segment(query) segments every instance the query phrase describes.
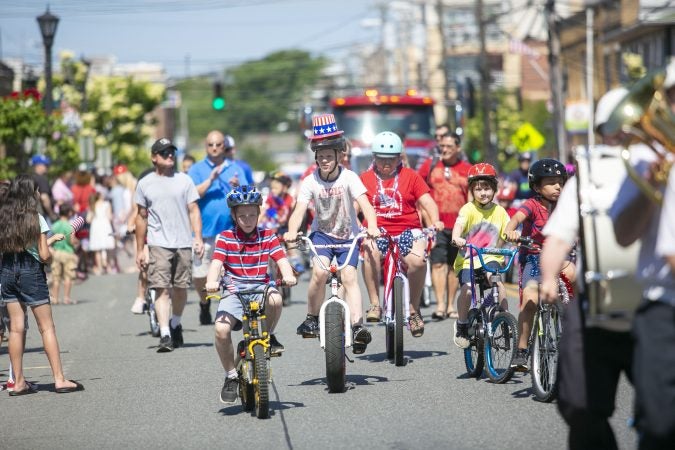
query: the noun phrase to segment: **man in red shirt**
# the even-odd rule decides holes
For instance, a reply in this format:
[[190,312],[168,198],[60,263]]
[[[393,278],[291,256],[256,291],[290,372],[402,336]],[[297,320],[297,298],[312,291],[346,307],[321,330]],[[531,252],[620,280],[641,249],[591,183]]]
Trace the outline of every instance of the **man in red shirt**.
[[458,278],[452,269],[457,252],[457,248],[450,245],[452,232],[459,210],[468,200],[468,184],[467,177],[471,164],[461,158],[460,137],[454,133],[449,133],[442,137],[439,144],[440,156],[432,168],[433,159],[429,159],[421,166],[418,173],[427,183],[431,190],[431,195],[438,207],[440,220],[444,223],[444,230],[436,235],[436,243],[430,255],[432,284],[437,302],[437,309],[432,315],[433,320],[442,320],[448,317],[457,318],[457,313],[453,303],[458,285]]

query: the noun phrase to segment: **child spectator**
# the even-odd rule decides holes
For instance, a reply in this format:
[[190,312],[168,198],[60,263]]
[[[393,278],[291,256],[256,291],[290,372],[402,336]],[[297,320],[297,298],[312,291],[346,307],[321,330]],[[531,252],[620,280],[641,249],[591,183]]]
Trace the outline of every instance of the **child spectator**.
[[[452,234],[452,242],[460,248],[469,243],[479,247],[496,247],[501,245],[504,231],[509,220],[506,210],[502,207],[493,202],[497,189],[498,184],[497,175],[494,167],[486,163],[480,163],[473,166],[468,172],[469,192],[473,195],[473,200],[464,205],[460,210]],[[464,258],[460,251],[455,262],[455,270],[459,272],[459,276],[461,288],[458,300],[458,317],[454,342],[460,349],[469,347],[468,322],[468,314],[471,302],[470,256],[474,258],[474,267],[481,267],[479,259],[474,254]],[[487,267],[500,266],[503,262],[503,256],[485,255],[483,259]],[[504,310],[508,309],[506,299],[506,292],[502,282],[498,283],[500,304]]]
[[[254,186],[245,185],[233,189],[227,196],[227,201],[234,223],[233,228],[220,232],[216,238],[215,247],[205,286],[208,293],[218,292],[221,286],[226,286],[231,291],[260,289],[260,293],[267,292],[265,311],[267,318],[267,328],[270,334],[270,350],[272,354],[280,354],[285,349],[277,339],[274,330],[281,314],[282,299],[280,293],[274,288],[266,289],[270,281],[267,271],[269,259],[273,259],[280,269],[284,283],[291,285],[296,284],[296,278],[275,233],[258,227],[258,219],[263,198]],[[215,322],[216,348],[225,373],[225,379],[220,398],[221,402],[228,404],[236,402],[238,383],[231,332],[241,330],[243,309],[239,299],[233,294],[228,294],[221,299],[218,306]],[[225,277],[220,277],[224,268]]]
[[67,203],[60,205],[59,216],[59,220],[53,224],[52,231],[57,234],[63,234],[66,238],[53,244],[54,249],[51,266],[52,284],[51,292],[52,294],[52,304],[59,304],[59,294],[61,281],[63,281],[64,291],[63,304],[76,304],[77,302],[71,298],[71,293],[73,281],[76,276],[76,271],[78,263],[78,258],[75,252],[76,237],[70,234],[72,229],[71,225],[69,221],[72,214],[72,207]]
[[90,199],[90,208],[87,216],[87,220],[90,224],[89,241],[89,250],[94,253],[94,264],[93,272],[96,274],[101,274],[108,271],[108,263],[107,252],[115,250],[115,237],[113,231],[112,222],[113,216],[110,202],[106,200],[100,192],[96,192]]

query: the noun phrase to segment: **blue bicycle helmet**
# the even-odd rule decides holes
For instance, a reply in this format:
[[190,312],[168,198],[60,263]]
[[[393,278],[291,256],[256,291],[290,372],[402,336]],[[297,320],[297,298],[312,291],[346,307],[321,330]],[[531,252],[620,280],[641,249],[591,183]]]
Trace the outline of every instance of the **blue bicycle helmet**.
[[254,185],[243,185],[235,188],[227,194],[227,203],[229,208],[231,209],[237,206],[249,205],[262,206],[262,196]]

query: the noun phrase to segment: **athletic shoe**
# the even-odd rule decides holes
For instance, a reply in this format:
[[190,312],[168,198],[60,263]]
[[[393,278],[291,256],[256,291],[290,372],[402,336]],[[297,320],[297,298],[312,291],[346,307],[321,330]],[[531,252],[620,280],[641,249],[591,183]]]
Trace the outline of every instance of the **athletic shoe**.
[[369,331],[364,327],[360,325],[353,326],[353,343],[352,348],[354,354],[360,354],[364,353],[368,345],[371,341],[372,337]]
[[157,352],[161,353],[166,352],[170,352],[174,349],[172,340],[171,336],[162,336],[160,339],[159,345],[157,351]]
[[131,311],[133,314],[137,314],[139,315],[144,314],[145,310],[146,304],[145,300],[143,298],[137,297],[134,302],[133,306],[131,307]]
[[528,361],[529,353],[527,349],[521,349],[519,348],[513,358],[511,365],[512,368],[516,368],[517,370],[521,370],[528,371]]
[[281,354],[285,349],[285,348],[277,339],[275,334],[271,334],[270,337],[270,353],[273,355],[281,355]]
[[174,348],[178,348],[182,346],[184,344],[182,332],[182,325],[180,324],[175,328],[170,328],[170,333]]
[[232,404],[236,402],[238,394],[238,380],[235,378],[226,378],[223,386],[221,390],[220,401],[225,404]]
[[199,318],[201,326],[202,325],[208,325],[212,324],[212,318],[210,310],[210,302],[206,302],[204,303],[200,302],[200,313]]
[[469,347],[470,343],[468,331],[468,323],[461,324],[457,322],[454,323],[456,332],[454,339],[454,343],[460,348],[465,349]]
[[297,334],[301,335],[304,338],[314,338],[318,336],[319,330],[318,317],[308,314],[305,319],[297,329]]

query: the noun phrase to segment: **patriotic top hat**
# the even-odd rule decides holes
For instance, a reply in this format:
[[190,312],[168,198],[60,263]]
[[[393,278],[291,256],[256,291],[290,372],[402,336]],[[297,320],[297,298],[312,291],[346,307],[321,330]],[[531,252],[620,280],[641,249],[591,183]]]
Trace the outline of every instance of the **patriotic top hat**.
[[338,129],[333,114],[321,114],[313,116],[312,120],[313,128],[313,135],[309,139],[313,141],[341,135],[345,132]]

